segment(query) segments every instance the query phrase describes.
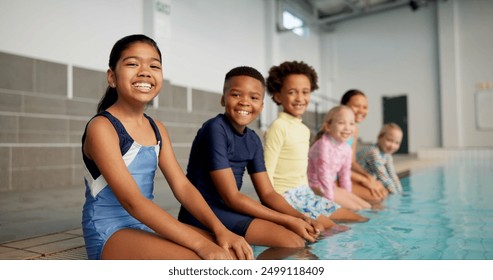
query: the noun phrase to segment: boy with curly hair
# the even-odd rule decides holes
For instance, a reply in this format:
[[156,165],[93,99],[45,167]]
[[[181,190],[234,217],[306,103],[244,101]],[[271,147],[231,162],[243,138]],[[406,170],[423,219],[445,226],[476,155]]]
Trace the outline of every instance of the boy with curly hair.
[[[271,125],[265,133],[264,155],[267,172],[275,190],[280,194],[297,210],[304,213],[314,219],[326,229],[334,227],[334,221],[366,221],[369,220],[347,209],[338,207],[331,201],[321,196],[317,195],[309,188],[307,176],[308,154],[310,143],[310,129],[302,121],[302,116],[306,111],[310,101],[311,93],[318,88],[318,76],[313,67],[301,61],[286,61],[279,65],[271,67],[266,83],[268,93],[276,104],[282,106],[283,111],[278,113],[278,117]],[[340,230],[347,230],[345,226],[336,226]]]

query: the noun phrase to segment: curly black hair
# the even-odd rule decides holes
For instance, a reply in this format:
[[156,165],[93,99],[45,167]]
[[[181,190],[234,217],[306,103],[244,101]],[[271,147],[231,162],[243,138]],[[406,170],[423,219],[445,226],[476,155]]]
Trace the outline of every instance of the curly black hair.
[[310,90],[312,92],[319,88],[317,82],[318,84],[318,76],[314,68],[310,66],[302,61],[287,61],[282,63],[278,66],[272,66],[269,71],[269,75],[266,82],[267,84],[267,90],[273,101],[278,105],[281,105],[274,98],[274,94],[280,92],[285,79],[288,75],[295,74],[301,74],[305,75],[309,79],[311,86]]

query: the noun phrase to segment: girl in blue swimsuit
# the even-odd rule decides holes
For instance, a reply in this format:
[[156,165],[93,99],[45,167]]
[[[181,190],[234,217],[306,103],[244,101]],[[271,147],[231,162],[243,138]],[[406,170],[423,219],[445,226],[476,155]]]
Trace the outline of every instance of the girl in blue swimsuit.
[[[163,82],[161,53],[155,42],[145,35],[131,35],[118,40],[111,51],[107,74],[108,88],[98,107],[98,114],[88,122],[82,140],[82,151],[86,172],[85,176],[86,200],[83,209],[82,225],[89,259],[253,259],[252,249],[244,239],[228,230],[216,217],[201,195],[185,176],[174,155],[168,135],[164,125],[144,114],[146,106],[159,92]],[[212,233],[181,223],[153,202],[154,177],[157,166],[161,170],[180,203],[197,219],[207,226]]]

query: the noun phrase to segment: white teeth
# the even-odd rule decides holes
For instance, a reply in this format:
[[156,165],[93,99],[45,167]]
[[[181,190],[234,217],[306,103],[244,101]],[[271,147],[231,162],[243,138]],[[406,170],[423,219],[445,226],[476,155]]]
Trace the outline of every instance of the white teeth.
[[244,111],[236,111],[241,115],[242,115],[246,116],[250,114],[250,112]]
[[134,83],[133,85],[138,88],[151,89],[152,85],[149,83]]

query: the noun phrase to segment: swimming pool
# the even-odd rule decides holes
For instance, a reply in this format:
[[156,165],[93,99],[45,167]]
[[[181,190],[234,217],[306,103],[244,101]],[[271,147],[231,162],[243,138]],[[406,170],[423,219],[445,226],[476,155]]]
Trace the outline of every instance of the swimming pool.
[[[360,213],[370,218],[369,222],[361,224],[350,224],[351,230],[324,238],[306,247],[303,251],[290,256],[284,259],[357,260],[493,260],[493,163],[489,160],[470,160],[450,163],[440,166],[429,167],[425,169],[410,170],[410,175],[401,179],[404,192],[402,196],[390,196],[385,203],[385,209],[377,211],[365,211]],[[265,247],[255,246],[254,250],[256,257],[265,250]]]

